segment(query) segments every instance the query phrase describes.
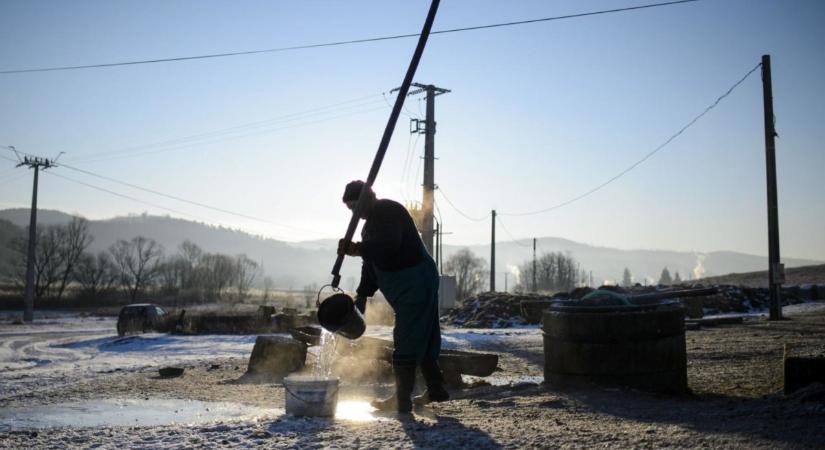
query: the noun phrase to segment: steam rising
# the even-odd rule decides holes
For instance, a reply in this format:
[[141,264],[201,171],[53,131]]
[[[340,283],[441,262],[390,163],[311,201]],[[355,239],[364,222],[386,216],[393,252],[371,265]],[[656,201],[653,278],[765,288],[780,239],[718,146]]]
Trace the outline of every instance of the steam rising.
[[700,253],[696,253],[696,264],[692,271],[693,275],[693,278],[697,280],[703,278],[706,271],[703,264],[705,259],[706,255]]

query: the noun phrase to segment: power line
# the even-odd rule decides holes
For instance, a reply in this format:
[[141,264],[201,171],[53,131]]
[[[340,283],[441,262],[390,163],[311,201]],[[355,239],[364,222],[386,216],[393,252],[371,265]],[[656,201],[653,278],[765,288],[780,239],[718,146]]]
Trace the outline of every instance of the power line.
[[190,204],[215,211],[277,226],[294,230],[308,232],[320,235],[325,235],[326,233],[316,231],[284,224],[229,210],[190,200],[164,193],[151,189],[143,187],[137,185],[94,173],[86,170],[77,168],[64,164],[59,164],[62,167],[125,186],[136,189],[181,202]]
[[[418,142],[419,142],[420,134],[416,134],[415,140],[410,147],[409,145],[405,156],[402,179],[401,180],[406,196],[411,197],[415,195],[409,195],[409,185],[411,168],[412,162],[416,157],[416,153]],[[412,134],[410,134],[410,140],[412,140]]]
[[345,117],[372,112],[385,109],[387,107],[383,106],[338,115],[307,122],[258,131],[250,132],[199,142],[175,146],[131,154],[126,154],[118,156],[113,156],[94,159],[89,159],[81,162],[98,162],[135,157],[180,150],[192,147],[210,145],[235,139],[253,136],[307,126]]
[[[405,110],[401,112],[406,116],[411,119],[417,119],[420,117],[413,117],[412,112],[410,112],[406,105],[406,101],[402,106],[403,110]],[[381,95],[383,96],[385,103],[386,101],[387,106],[392,107],[392,105],[389,101],[386,96],[387,93],[382,93]]]
[[136,198],[94,185],[55,173],[56,172],[43,172],[62,179],[78,184],[100,191],[119,197],[124,198],[139,203],[189,217],[205,222],[211,222],[203,218],[177,210],[158,205],[153,203],[142,200]]
[[734,84],[723,94],[701,112],[678,131],[653,150],[631,165],[606,181],[576,197],[550,207],[538,210],[518,213],[509,213],[503,212],[497,214],[509,216],[523,216],[540,214],[560,208],[582,199],[596,192],[631,171],[664,148],[688,129],[710,111],[716,107],[721,101],[729,95],[755,71],[762,65],[759,63]]
[[[225,137],[217,137],[214,139],[172,146],[162,147],[158,149],[135,153],[127,153],[133,150],[125,150],[113,152],[106,152],[101,158],[94,155],[83,158],[74,159],[73,162],[94,162],[107,161],[125,158],[142,156],[159,153],[184,149],[202,145],[209,145],[234,139],[275,132],[295,128],[302,127],[350,116],[386,109],[386,106],[382,105],[378,107],[359,110],[327,117],[311,121],[262,130],[245,132]],[[119,153],[108,157],[104,155],[113,153]]]
[[[8,74],[42,72],[74,70],[136,65],[157,63],[174,62],[257,54],[272,53],[327,47],[418,37],[420,33],[408,33],[395,35],[312,44],[263,49],[177,57],[95,64],[18,69],[0,71],[0,74]],[[433,31],[429,34],[444,34],[514,26],[562,20],[630,11],[695,2],[700,0],[680,0],[674,1],[603,10],[549,17],[508,22],[448,29],[444,30]]]
[[406,163],[408,159],[413,145],[412,138],[412,133],[408,137],[407,149],[406,150],[401,172],[399,179],[400,181],[399,186],[399,190],[406,203],[410,203],[410,199],[407,194],[406,185]]
[[25,177],[25,176],[29,174],[27,172],[23,172],[18,174],[2,180],[0,180],[0,185],[3,185],[11,183],[11,182],[19,180]]
[[106,155],[128,153],[147,148],[168,146],[183,143],[194,140],[202,139],[234,132],[240,132],[246,129],[258,128],[279,123],[300,120],[319,114],[325,114],[331,112],[330,110],[342,109],[365,106],[376,103],[376,99],[364,103],[365,99],[372,99],[382,94],[374,94],[329,105],[282,115],[273,118],[255,121],[220,129],[203,132],[171,139],[160,141],[119,150],[103,152],[83,156],[73,160],[77,162]]
[[503,222],[497,212],[497,216],[496,219],[501,226],[502,228],[511,240],[514,243],[520,246],[525,247],[531,247],[531,245],[519,242],[519,240],[515,238]]
[[453,209],[465,218],[471,221],[479,222],[487,219],[491,215],[489,214],[482,217],[473,217],[466,214],[454,205],[446,195],[441,187],[439,185],[439,189],[436,190],[447,202]]

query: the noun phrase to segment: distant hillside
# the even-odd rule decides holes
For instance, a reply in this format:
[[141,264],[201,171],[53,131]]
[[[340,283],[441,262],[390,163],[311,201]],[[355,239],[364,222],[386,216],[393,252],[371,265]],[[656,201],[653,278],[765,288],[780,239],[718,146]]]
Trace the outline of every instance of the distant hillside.
[[[753,287],[768,287],[769,281],[768,270],[745,273],[734,273],[713,277],[702,278],[700,282],[707,284],[726,284]],[[816,284],[820,285],[825,284],[825,265],[808,266],[791,268],[786,268],[785,273],[786,280],[785,285],[791,286],[795,285]]]
[[[336,239],[328,239],[291,243],[251,235],[241,231],[185,220],[159,216],[137,215],[90,222],[90,232],[95,238],[91,247],[93,251],[105,250],[118,239],[129,239],[138,235],[149,237],[159,242],[168,254],[175,254],[179,245],[188,238],[207,251],[234,255],[242,253],[263,264],[265,271],[276,280],[277,287],[299,289],[307,285],[328,283],[331,278],[329,273],[335,258]],[[759,271],[767,266],[767,257],[731,252],[713,252],[705,254],[660,250],[626,250],[593,246],[560,238],[547,237],[538,239],[538,252],[568,252],[580,263],[582,268],[592,272],[594,285],[609,280],[619,280],[625,267],[629,268],[635,281],[643,283],[647,277],[652,282],[657,281],[662,269],[667,266],[672,274],[678,271],[684,280],[738,272]],[[508,278],[509,289],[514,286],[518,266],[532,259],[532,240],[497,242],[496,251],[497,287],[502,290],[505,285],[505,271],[511,274]],[[349,290],[360,274],[360,260],[347,257],[342,273],[342,287]],[[28,224],[28,209],[0,210],[0,217],[21,228]],[[70,215],[57,211],[42,210],[38,212],[39,223],[64,223],[72,219]],[[822,264],[822,261],[785,258],[786,268]],[[489,261],[490,249],[489,245],[467,246],[477,255]],[[445,259],[465,246],[444,245]]]
[[[0,219],[8,221],[19,227],[24,228],[28,226],[30,221],[30,209],[25,208],[10,209],[0,210]],[[61,224],[70,222],[72,215],[56,210],[38,209],[37,214],[37,223],[41,225]]]
[[[208,252],[236,255],[242,253],[262,264],[266,273],[272,276],[279,288],[300,289],[309,284],[323,285],[331,280],[330,271],[335,259],[335,247],[329,246],[314,249],[249,234],[241,231],[170,217],[143,215],[136,215],[105,220],[89,220],[89,229],[94,239],[90,247],[92,252],[105,251],[118,239],[128,239],[140,235],[154,239],[163,246],[167,255],[177,253],[179,245],[185,240],[193,241]],[[0,210],[0,218],[24,227],[29,223],[28,210],[17,209],[13,210]],[[39,223],[54,224],[67,223],[73,216],[57,211],[43,210],[38,212]],[[348,258],[342,270],[343,287],[349,288],[347,277],[357,277],[360,273],[360,262]]]

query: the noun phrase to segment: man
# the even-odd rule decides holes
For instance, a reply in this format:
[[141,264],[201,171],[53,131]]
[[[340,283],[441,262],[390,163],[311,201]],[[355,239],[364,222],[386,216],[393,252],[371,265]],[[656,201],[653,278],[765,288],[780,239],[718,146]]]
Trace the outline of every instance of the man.
[[[420,366],[428,390],[414,400],[416,404],[449,400],[449,395],[444,387],[443,375],[438,364],[441,340],[438,312],[438,290],[439,278],[435,263],[426,250],[411,217],[403,205],[388,199],[376,199],[374,192],[368,188],[360,217],[365,220],[361,234],[361,242],[339,242],[338,252],[351,256],[361,256],[363,260],[361,278],[355,302],[356,306],[363,313],[366,307],[366,299],[380,289],[395,312],[395,326],[393,332],[394,349],[392,364],[395,380],[395,395],[385,400],[376,400],[371,404],[379,410],[407,413],[413,410],[411,396],[415,382],[416,367]],[[361,181],[353,181],[346,186],[342,200],[350,210],[354,209],[365,183]]]

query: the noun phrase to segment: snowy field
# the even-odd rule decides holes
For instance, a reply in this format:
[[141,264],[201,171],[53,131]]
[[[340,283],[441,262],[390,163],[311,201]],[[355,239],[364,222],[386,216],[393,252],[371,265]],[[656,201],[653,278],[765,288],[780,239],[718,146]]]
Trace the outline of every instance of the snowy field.
[[[825,435],[812,425],[825,419],[825,403],[801,403],[780,396],[782,344],[792,342],[825,346],[825,303],[807,303],[784,308],[791,320],[772,324],[753,316],[743,325],[687,332],[689,383],[696,399],[669,398],[616,389],[558,392],[542,387],[542,334],[538,326],[506,329],[444,329],[443,347],[499,353],[501,370],[483,380],[483,387],[454,391],[454,400],[418,410],[410,417],[377,414],[366,400],[389,389],[388,385],[362,389],[350,383],[342,391],[336,418],[297,418],[284,414],[284,390],[280,384],[238,384],[257,336],[223,335],[183,336],[152,334],[117,337],[114,319],[55,312],[40,313],[33,324],[15,325],[8,318],[20,313],[0,313],[0,448],[450,448],[480,448],[598,447],[621,448],[644,447],[825,448]],[[184,377],[160,380],[156,368],[167,365],[187,367]],[[391,327],[368,327],[368,335],[390,338]],[[780,420],[785,426],[769,431],[763,424]]]

